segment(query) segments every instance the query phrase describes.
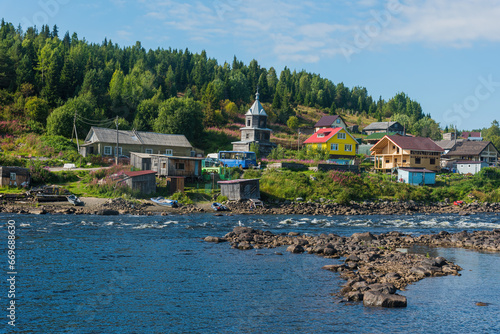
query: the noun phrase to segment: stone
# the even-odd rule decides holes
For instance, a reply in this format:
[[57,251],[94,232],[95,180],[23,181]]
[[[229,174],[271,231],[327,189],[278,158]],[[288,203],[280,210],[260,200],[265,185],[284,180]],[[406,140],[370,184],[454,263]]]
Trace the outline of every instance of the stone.
[[226,239],[218,237],[210,236],[208,236],[204,238],[204,241],[208,242],[212,242],[217,243],[228,241]]
[[350,237],[352,237],[354,241],[371,241],[376,239],[376,237],[369,232],[364,232],[366,233],[355,233]]
[[380,292],[388,294],[395,294],[396,290],[396,288],[393,284],[389,283],[375,283],[377,284],[372,284],[368,286],[369,290],[371,291]]
[[119,211],[110,209],[103,209],[96,212],[96,215],[102,215],[106,216],[111,215],[119,215]]
[[300,245],[296,244],[297,245],[292,245],[287,248],[287,252],[288,251],[292,253],[302,253],[304,252],[304,248]]
[[389,294],[381,292],[373,291],[365,291],[363,298],[363,306],[374,307],[399,308],[407,307],[407,300],[405,296],[394,294]]

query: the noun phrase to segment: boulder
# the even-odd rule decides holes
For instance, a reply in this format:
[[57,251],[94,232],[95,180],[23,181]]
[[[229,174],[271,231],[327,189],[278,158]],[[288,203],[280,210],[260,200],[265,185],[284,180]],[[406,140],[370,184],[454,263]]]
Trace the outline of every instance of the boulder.
[[302,253],[304,252],[304,248],[300,245],[296,244],[297,245],[292,245],[287,248],[287,252],[288,251],[292,253]]
[[396,308],[407,307],[407,300],[405,296],[394,294],[389,294],[381,292],[373,291],[365,291],[363,298],[363,306],[376,307]]
[[351,237],[356,241],[371,241],[376,239],[376,237],[369,232],[364,232],[366,233],[354,233]]
[[226,239],[218,237],[208,236],[204,238],[204,241],[208,242],[212,242],[216,243],[228,241]]
[[395,294],[396,290],[395,286],[393,284],[389,283],[375,283],[377,284],[372,284],[368,286],[369,290],[372,291],[377,292],[381,292],[387,294]]

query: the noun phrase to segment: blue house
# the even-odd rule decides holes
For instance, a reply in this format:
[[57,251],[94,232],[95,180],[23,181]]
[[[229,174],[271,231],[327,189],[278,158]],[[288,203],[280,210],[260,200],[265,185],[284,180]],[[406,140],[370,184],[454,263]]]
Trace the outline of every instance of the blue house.
[[427,169],[415,168],[398,168],[398,178],[399,182],[406,183],[414,185],[426,185],[435,184],[436,172]]

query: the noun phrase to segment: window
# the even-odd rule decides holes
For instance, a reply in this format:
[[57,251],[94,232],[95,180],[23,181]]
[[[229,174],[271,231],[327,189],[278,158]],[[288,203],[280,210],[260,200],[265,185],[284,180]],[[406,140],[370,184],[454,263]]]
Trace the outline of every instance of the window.
[[348,152],[352,152],[352,145],[350,144],[345,144],[345,151]]
[[104,146],[104,155],[111,155],[112,153],[112,147],[110,146]]
[[385,160],[385,163],[389,163],[389,160]]
[[[118,154],[121,155],[122,155],[122,147],[118,147]],[[114,153],[115,157],[117,152],[116,151],[116,147],[114,147]]]
[[316,147],[319,151],[321,148],[321,144],[317,144]]
[[346,134],[344,133],[339,133],[337,137],[339,138],[337,139],[346,139]]
[[251,125],[251,121],[249,118],[247,121],[247,126],[250,126]]
[[332,143],[331,146],[331,151],[338,151],[338,144],[336,144]]
[[421,158],[417,157],[419,158],[415,158],[415,163],[417,164],[421,164]]
[[249,139],[250,136],[248,132],[245,136],[246,139]]
[[396,165],[398,161],[396,157],[395,159],[395,163]]
[[435,158],[431,158],[430,160],[430,164],[432,164],[432,165],[436,163]]
[[184,170],[185,168],[185,164],[183,163],[176,163],[176,169],[179,170]]
[[15,181],[16,179],[16,173],[10,173],[10,179],[11,181]]
[[336,122],[338,124],[340,124],[340,119],[337,119]]
[[406,160],[403,160],[403,163],[406,163]]
[[173,150],[171,149],[166,149],[165,154],[165,155],[169,156],[173,156]]
[[145,149],[145,153],[148,154],[153,154],[153,149]]

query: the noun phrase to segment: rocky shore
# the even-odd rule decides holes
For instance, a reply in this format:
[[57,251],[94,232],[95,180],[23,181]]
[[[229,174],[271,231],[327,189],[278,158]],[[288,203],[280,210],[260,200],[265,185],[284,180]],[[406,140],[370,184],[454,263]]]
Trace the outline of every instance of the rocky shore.
[[[293,214],[306,215],[322,215],[326,216],[343,215],[380,215],[437,214],[450,214],[469,215],[477,213],[500,213],[500,203],[480,203],[476,202],[458,206],[446,203],[419,203],[411,201],[405,202],[398,202],[386,201],[340,204],[328,201],[314,202],[279,202],[265,203],[264,207],[250,208],[248,201],[234,201],[223,203],[230,209],[229,214],[272,214],[289,215]],[[44,203],[4,201],[0,204],[0,212],[7,213],[30,214],[83,214],[114,215],[123,214],[146,215],[177,213],[192,213],[213,212],[209,203],[200,204],[182,205],[178,208],[171,208],[158,206],[147,200],[137,201],[128,201],[121,198],[110,199],[84,198],[85,206],[73,206],[66,202]]]
[[485,251],[500,252],[500,230],[450,233],[444,231],[437,234],[416,236],[406,235],[399,232],[393,232],[377,235],[369,233],[356,233],[349,237],[344,237],[333,234],[322,234],[318,236],[308,236],[293,232],[286,234],[274,234],[269,231],[264,231],[247,227],[235,227],[233,231],[222,237],[207,236],[204,240],[208,242],[229,242],[233,248],[244,250],[287,246],[287,251],[294,253],[308,253],[333,259],[341,259],[342,262],[324,266],[323,269],[338,273],[347,281],[339,293],[345,301],[362,301],[365,306],[400,307],[407,307],[406,297],[396,294],[397,289],[403,290],[407,285],[428,277],[452,275],[459,275],[460,267],[442,257],[432,258],[425,255],[408,253],[408,249],[415,245],[424,245],[432,247],[449,247],[464,248]]

